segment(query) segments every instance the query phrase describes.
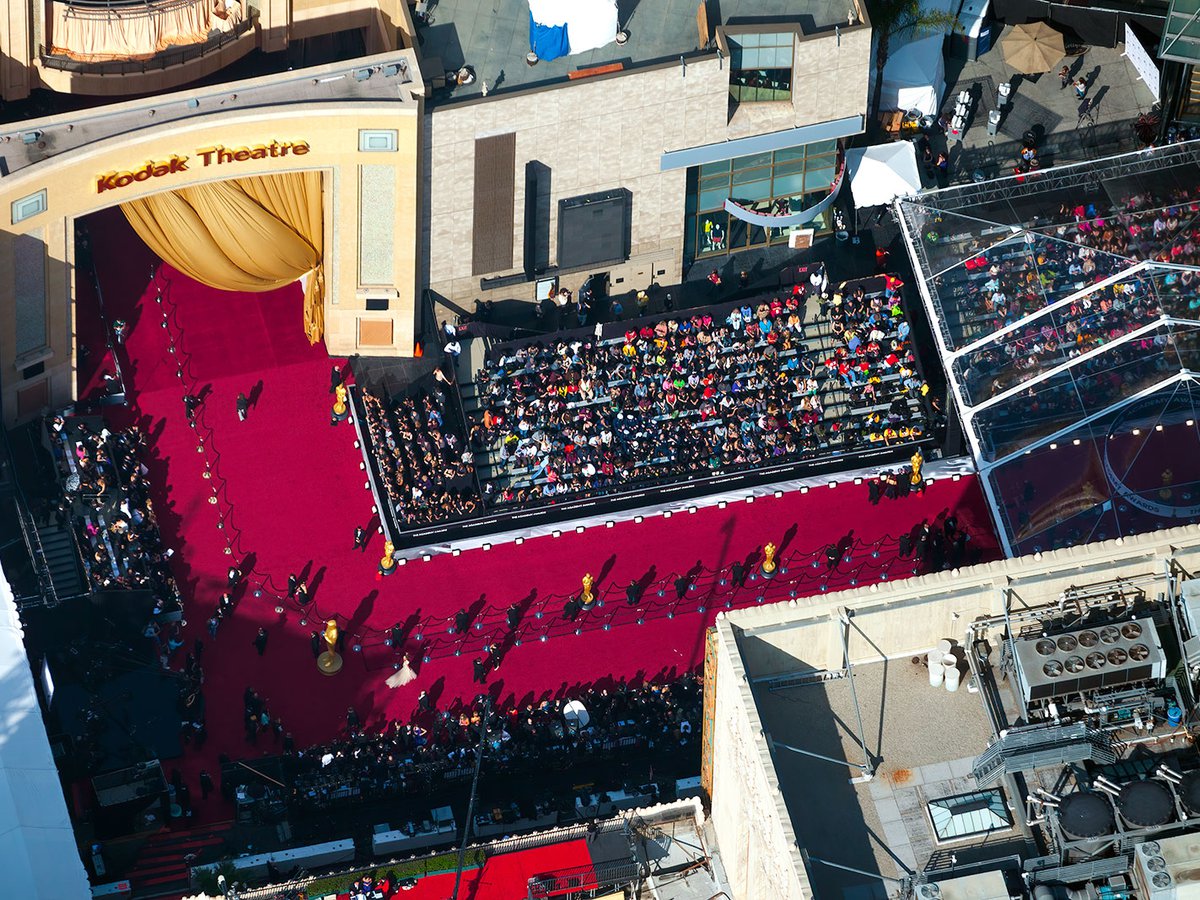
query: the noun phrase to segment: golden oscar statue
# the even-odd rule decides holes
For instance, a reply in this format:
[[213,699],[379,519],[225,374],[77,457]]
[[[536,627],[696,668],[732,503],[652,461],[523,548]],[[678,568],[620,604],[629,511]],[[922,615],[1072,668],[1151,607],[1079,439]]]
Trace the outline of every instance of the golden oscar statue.
[[777,552],[777,546],[770,542],[765,545],[763,552],[764,558],[761,567],[761,571],[762,577],[767,579],[773,578],[777,571],[777,564],[775,560],[775,556]]
[[331,419],[331,424],[336,424],[348,418],[349,412],[347,401],[348,392],[344,385],[338,384],[335,389],[335,400],[332,408]]
[[385,576],[393,574],[397,568],[397,563],[394,557],[394,544],[389,540],[385,540],[383,557],[380,559],[378,569],[380,574]]
[[580,605],[584,610],[590,609],[594,604],[596,600],[595,596],[592,591],[594,580],[591,574],[587,572],[582,579],[582,588],[579,599]]
[[343,665],[343,659],[337,651],[337,645],[339,634],[337,623],[334,619],[328,619],[323,635],[327,649],[318,656],[317,665],[322,674],[331,676],[340,671]]
[[923,483],[923,476],[921,471],[924,460],[920,449],[917,449],[910,459],[910,463],[912,470],[910,478],[911,485],[917,486]]

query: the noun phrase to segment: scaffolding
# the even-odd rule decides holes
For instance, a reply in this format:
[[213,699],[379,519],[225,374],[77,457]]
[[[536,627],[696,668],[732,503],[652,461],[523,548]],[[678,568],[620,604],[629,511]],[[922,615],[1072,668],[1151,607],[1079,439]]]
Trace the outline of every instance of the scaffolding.
[[1200,142],[1191,142],[986,183],[944,189],[897,201],[896,210],[948,380],[1002,543],[1010,556],[1200,520],[1200,270],[1194,230],[1200,227]]

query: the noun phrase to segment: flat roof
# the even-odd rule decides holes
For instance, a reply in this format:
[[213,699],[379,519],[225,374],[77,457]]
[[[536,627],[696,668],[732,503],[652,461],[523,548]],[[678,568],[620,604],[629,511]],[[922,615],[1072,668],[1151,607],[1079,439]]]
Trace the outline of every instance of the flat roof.
[[[936,844],[926,804],[932,800],[970,794],[979,790],[971,773],[973,760],[985,750],[993,733],[980,695],[968,691],[965,670],[957,693],[930,685],[926,667],[907,658],[853,666],[853,692],[849,677],[772,690],[765,683],[754,685],[753,692],[760,719],[773,740],[775,768],[794,831],[809,858],[809,874],[815,897],[884,900],[895,886],[871,874],[894,880],[924,869],[939,850],[950,846],[962,862],[969,860],[972,846],[987,843],[986,857],[996,857],[998,845],[1021,838],[1015,829],[961,840],[941,847]],[[878,765],[874,778],[862,784],[851,783],[862,771],[777,746],[779,742],[851,764],[864,762],[858,731],[860,713],[866,748]],[[860,870],[861,874],[837,866]]]
[[[427,77],[470,64],[478,76],[472,85],[433,90],[430,103],[442,103],[481,96],[484,82],[488,85],[489,95],[567,80],[569,72],[622,61],[627,70],[698,51],[697,11],[700,0],[644,0],[620,3],[620,25],[629,32],[629,41],[622,46],[614,42],[593,51],[528,66],[530,12],[528,0],[439,0],[431,5],[430,24],[417,24],[417,43]],[[846,22],[849,4],[843,0],[724,0],[719,4],[721,21],[709,20],[710,31],[717,26],[761,25],[763,31],[784,31],[799,28],[808,35]]]
[[411,92],[422,90],[412,51],[400,51],[278,75],[272,75],[124,102],[42,118],[6,124],[0,132],[0,178],[67,151],[116,136],[149,129],[166,130],[163,126],[224,111],[317,102],[391,101],[416,105]]

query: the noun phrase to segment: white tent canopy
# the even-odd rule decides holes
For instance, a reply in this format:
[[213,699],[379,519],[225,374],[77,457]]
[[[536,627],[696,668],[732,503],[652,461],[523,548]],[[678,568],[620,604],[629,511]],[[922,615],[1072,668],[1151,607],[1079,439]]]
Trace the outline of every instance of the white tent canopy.
[[615,40],[618,29],[618,13],[616,0],[529,0],[530,11],[534,22],[543,26],[556,27],[565,25],[571,54],[577,54],[602,47]]
[[891,203],[895,198],[915,193],[921,189],[921,180],[914,145],[906,140],[897,142],[847,150],[845,155],[847,172],[855,205],[861,208]]
[[87,875],[81,860],[41,714],[30,667],[23,644],[23,632],[9,584],[0,569],[0,710],[0,828],[0,868],[3,872],[4,896],[34,900],[69,900],[90,897]]
[[931,115],[937,113],[945,87],[945,66],[943,52],[943,35],[938,33],[904,45],[890,53],[883,72],[883,84],[880,109],[920,110],[922,114]]

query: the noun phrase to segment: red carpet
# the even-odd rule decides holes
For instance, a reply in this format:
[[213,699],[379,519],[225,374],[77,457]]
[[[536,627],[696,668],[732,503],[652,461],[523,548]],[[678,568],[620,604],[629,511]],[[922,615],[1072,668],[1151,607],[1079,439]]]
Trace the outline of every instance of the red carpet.
[[[202,767],[216,775],[219,752],[237,758],[275,750],[268,737],[253,748],[243,741],[241,695],[248,684],[256,688],[302,747],[343,731],[349,705],[370,725],[413,714],[418,691],[426,688],[442,708],[476,695],[471,662],[491,640],[505,641],[504,612],[512,602],[523,605],[520,643],[508,646],[500,670],[490,674],[487,687],[503,704],[616,679],[668,677],[701,663],[704,631],[730,595],[735,606],[770,601],[910,574],[913,562],[895,558],[894,536],[951,510],[972,533],[975,551],[990,559],[997,551],[975,479],[936,482],[925,494],[869,506],[866,487],[849,485],[685,514],[538,539],[410,563],[385,581],[375,575],[382,542],[374,536],[366,554],[352,552],[354,526],[372,521],[371,506],[351,425],[329,426],[330,362],[322,346],[309,347],[301,327],[301,294],[298,284],[269,294],[230,294],[207,289],[163,266],[161,307],[145,282],[152,258],[114,209],[92,221],[96,260],[113,260],[100,273],[109,313],[128,320],[126,376],[133,408],[108,413],[115,422],[136,421],[151,434],[156,506],[187,600],[188,633],[203,640],[209,739],[202,752],[190,751],[178,764],[191,785],[200,822],[232,817],[218,794],[200,803],[195,777]],[[211,641],[204,625],[224,587],[227,565],[247,559],[266,592],[260,599],[247,590],[234,616]],[[769,540],[781,545],[781,571],[766,590],[755,580],[733,596],[712,572],[755,553]],[[310,651],[309,633],[327,615],[336,615],[347,636],[344,670],[333,678],[319,674]],[[383,631],[399,621],[409,630],[405,646],[420,674],[416,683],[396,691],[383,685],[399,653],[383,644]],[[289,572],[306,572],[314,601],[307,626],[291,604],[282,616],[273,611]],[[571,623],[562,620],[562,602],[592,572],[607,603]],[[662,582],[663,598],[652,587],[636,610],[624,603],[624,585],[647,575]],[[848,535],[854,544],[850,560],[826,576],[824,546]],[[465,641],[447,632],[456,611],[470,607],[478,624]],[[181,399],[186,390],[206,397],[194,431],[186,422]],[[262,383],[249,419],[238,423],[234,398]],[[696,588],[676,604],[671,579],[694,568]],[[271,634],[262,659],[251,643],[260,624]]]
[[[463,900],[522,900],[528,896],[527,886],[529,878],[590,866],[592,862],[584,840],[574,840],[562,843],[495,856],[488,859],[482,869],[464,870],[459,889],[459,897]],[[452,895],[456,875],[452,873],[420,877],[415,888],[394,894],[395,898],[406,900],[445,900]],[[339,900],[349,896],[341,893]]]

